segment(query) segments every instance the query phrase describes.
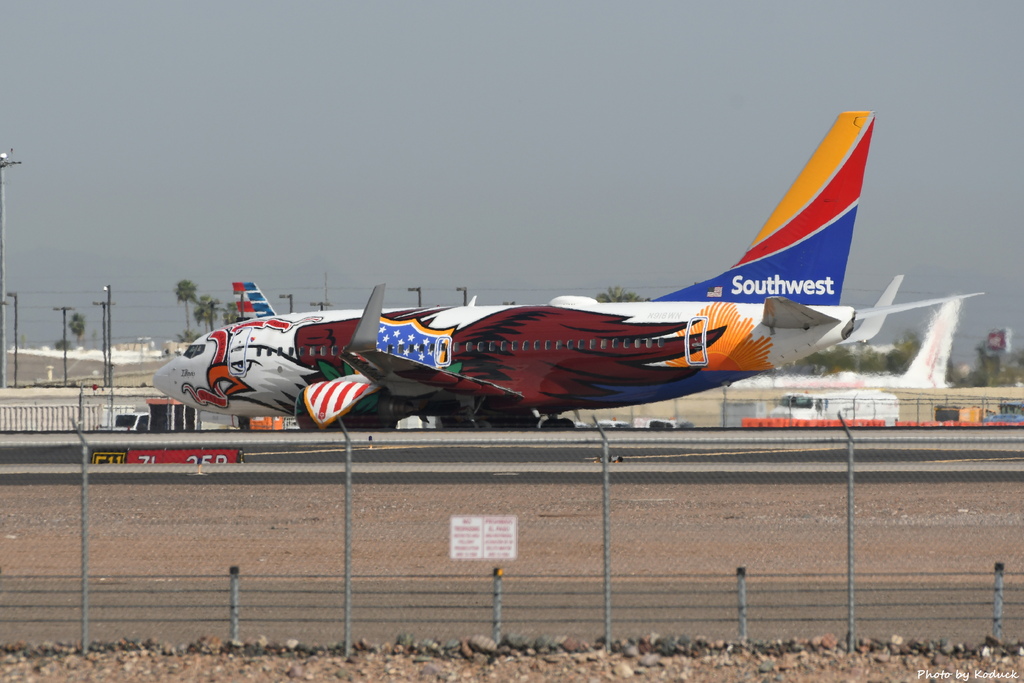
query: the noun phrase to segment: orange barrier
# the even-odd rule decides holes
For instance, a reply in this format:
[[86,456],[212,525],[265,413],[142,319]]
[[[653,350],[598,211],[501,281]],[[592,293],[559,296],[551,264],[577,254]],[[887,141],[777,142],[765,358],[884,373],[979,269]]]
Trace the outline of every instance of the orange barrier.
[[[803,419],[781,418],[742,418],[740,425],[744,428],[842,428],[842,422],[837,419]],[[884,420],[872,419],[859,419],[846,422],[848,426],[857,427],[881,427],[885,426]]]
[[[744,428],[841,428],[842,422],[836,419],[812,419],[770,418],[749,418],[742,418],[741,425]],[[933,421],[897,421],[894,426],[907,428],[1004,426],[1024,427],[1024,422],[989,422],[985,423],[969,421]],[[858,420],[847,421],[847,426],[856,427],[885,427],[884,420]]]
[[255,430],[280,430],[284,429],[284,417],[267,417],[263,417],[251,418],[250,423],[250,429]]

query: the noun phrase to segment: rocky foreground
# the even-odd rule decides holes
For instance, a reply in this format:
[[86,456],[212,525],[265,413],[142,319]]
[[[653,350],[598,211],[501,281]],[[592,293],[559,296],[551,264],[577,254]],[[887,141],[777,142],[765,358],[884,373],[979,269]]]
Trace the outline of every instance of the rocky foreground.
[[485,635],[441,643],[401,636],[393,643],[378,645],[361,640],[346,658],[342,646],[308,646],[292,641],[276,645],[263,640],[224,643],[212,636],[187,645],[122,640],[116,643],[96,644],[84,655],[75,644],[9,644],[0,648],[0,681],[312,681],[335,680],[368,681],[598,681],[625,678],[694,682],[742,681],[803,683],[848,681],[1019,680],[1024,667],[1024,643],[1002,643],[992,638],[977,646],[945,641],[907,641],[895,635],[887,642],[862,639],[853,654],[830,633],[810,640],[734,643],[652,635],[639,640],[614,642],[611,652],[570,637],[565,639],[505,637],[499,645]]

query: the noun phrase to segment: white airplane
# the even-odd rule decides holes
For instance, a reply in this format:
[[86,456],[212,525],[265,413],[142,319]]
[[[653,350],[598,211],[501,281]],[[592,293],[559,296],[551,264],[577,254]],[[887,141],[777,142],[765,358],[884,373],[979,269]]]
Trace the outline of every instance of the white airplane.
[[849,371],[820,376],[777,373],[768,373],[738,382],[733,386],[740,388],[887,388],[922,389],[948,388],[946,376],[954,335],[957,327],[962,306],[962,299],[955,299],[941,304],[929,322],[926,334],[919,351],[905,373],[899,375],[888,373],[860,373]]
[[410,415],[439,417],[443,425],[573,426],[561,413],[586,409],[612,408],[672,399],[744,379],[794,361],[851,337],[857,321],[954,299],[950,297],[856,311],[840,301],[874,119],[873,111],[842,113],[740,261],[720,275],[647,302],[600,303],[589,297],[559,297],[541,306],[469,306],[384,310],[385,285],[375,287],[365,308],[276,315],[244,320],[201,337],[154,375],[154,383],[163,393],[198,409],[242,417],[295,415],[301,426],[323,428],[332,426],[387,427]]

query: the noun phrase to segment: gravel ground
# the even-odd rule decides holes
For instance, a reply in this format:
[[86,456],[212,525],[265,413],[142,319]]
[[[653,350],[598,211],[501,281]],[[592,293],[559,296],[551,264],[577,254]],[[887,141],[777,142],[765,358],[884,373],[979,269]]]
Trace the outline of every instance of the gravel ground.
[[612,654],[568,638],[558,647],[517,650],[480,636],[460,641],[445,654],[415,652],[421,645],[380,647],[368,646],[347,658],[336,649],[308,648],[292,641],[278,646],[260,641],[225,645],[214,638],[204,639],[182,649],[150,643],[120,643],[83,655],[70,646],[48,645],[30,649],[22,644],[9,645],[0,669],[0,681],[312,681],[335,680],[368,681],[598,681],[630,678],[708,683],[723,681],[758,681],[802,683],[829,683],[841,681],[1016,680],[1024,667],[1024,648],[1019,644],[1000,644],[994,641],[974,647],[943,642],[905,643],[895,636],[888,642],[864,641],[853,655],[836,646],[835,638],[828,634],[812,640],[743,645],[733,643],[696,641],[684,645],[645,638],[614,648]]
[[[246,634],[246,643],[227,647],[211,636],[190,646],[153,643],[143,648],[124,642],[117,649],[80,656],[71,646],[13,643],[0,652],[0,680],[246,680],[604,680],[623,677],[695,681],[891,681],[996,679],[979,675],[1024,673],[1021,646],[986,642],[984,632],[950,643],[939,643],[948,633],[876,635],[851,656],[835,645],[835,636],[811,633],[750,648],[698,638],[674,653],[637,637],[616,644],[611,655],[593,645],[594,632],[550,635],[569,638],[573,647],[510,647],[493,650],[483,639],[438,652],[421,642],[417,648],[355,631],[355,638],[376,637],[348,660],[336,652],[287,642],[277,647]],[[208,480],[171,486],[93,486],[91,498],[91,574],[224,574],[229,565],[240,565],[244,575],[339,573],[343,501],[339,487],[320,484],[266,486],[224,485]],[[668,485],[653,483],[614,486],[612,496],[615,573],[734,572],[739,565],[761,574],[843,572],[846,566],[845,485]],[[489,570],[489,564],[452,562],[447,556],[447,518],[465,514],[516,514],[520,524],[519,558],[507,564],[509,573],[601,573],[600,486],[515,485],[360,485],[354,493],[356,573],[467,575]],[[866,484],[856,490],[858,572],[991,572],[994,562],[1006,562],[1008,577],[1024,565],[1020,484],[995,482],[963,484]],[[79,566],[79,490],[69,486],[4,486],[0,523],[0,554],[3,576],[75,574]],[[1012,624],[1007,637],[1020,638],[1020,624]]]

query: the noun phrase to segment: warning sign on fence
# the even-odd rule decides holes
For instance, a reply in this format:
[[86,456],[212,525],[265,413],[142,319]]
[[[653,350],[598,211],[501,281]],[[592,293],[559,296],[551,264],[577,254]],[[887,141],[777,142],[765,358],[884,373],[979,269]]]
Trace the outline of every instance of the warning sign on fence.
[[450,530],[450,559],[483,560],[516,560],[518,547],[517,528],[517,516],[452,516]]

